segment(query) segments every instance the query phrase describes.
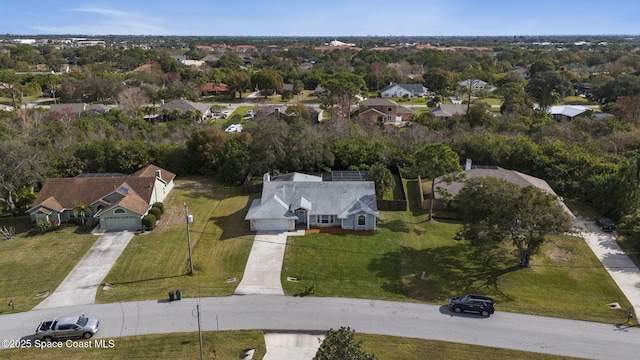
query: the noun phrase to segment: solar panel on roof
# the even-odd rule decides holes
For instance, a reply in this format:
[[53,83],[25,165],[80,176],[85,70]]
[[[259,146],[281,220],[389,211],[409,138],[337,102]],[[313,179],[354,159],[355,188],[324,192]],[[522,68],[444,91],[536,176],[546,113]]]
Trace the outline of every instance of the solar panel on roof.
[[120,186],[119,189],[121,191],[125,193],[127,193],[131,190],[130,189],[124,186]]
[[368,172],[363,170],[352,171],[342,170],[334,171],[330,172],[331,177],[331,181],[362,181],[366,180],[366,176]]

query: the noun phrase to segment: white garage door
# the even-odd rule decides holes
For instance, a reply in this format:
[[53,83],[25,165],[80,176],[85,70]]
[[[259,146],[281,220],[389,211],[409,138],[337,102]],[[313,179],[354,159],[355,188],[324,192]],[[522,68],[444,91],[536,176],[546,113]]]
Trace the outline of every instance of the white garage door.
[[256,231],[286,231],[288,228],[288,220],[257,220],[255,225]]
[[106,219],[106,230],[114,231],[127,230],[138,230],[139,227],[138,220],[135,216],[128,216],[123,217],[112,217]]

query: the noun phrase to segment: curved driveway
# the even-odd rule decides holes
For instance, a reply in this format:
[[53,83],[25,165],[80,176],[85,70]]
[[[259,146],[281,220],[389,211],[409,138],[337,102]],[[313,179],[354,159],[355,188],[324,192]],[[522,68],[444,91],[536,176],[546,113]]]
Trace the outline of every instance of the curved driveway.
[[609,359],[637,359],[640,349],[640,328],[629,327],[562,319],[499,312],[487,319],[474,315],[454,315],[445,307],[430,305],[358,299],[301,297],[286,297],[274,295],[255,295],[194,299],[189,298],[174,302],[150,301],[75,306],[66,308],[40,310],[0,316],[0,339],[32,338],[35,325],[43,319],[65,313],[80,313],[101,319],[101,329],[96,338],[114,339],[117,347],[117,337],[172,332],[197,332],[197,320],[194,316],[196,304],[200,303],[202,330],[225,330],[258,329],[282,331],[302,331],[311,332],[348,326],[360,333],[367,333],[456,342],[584,358]]

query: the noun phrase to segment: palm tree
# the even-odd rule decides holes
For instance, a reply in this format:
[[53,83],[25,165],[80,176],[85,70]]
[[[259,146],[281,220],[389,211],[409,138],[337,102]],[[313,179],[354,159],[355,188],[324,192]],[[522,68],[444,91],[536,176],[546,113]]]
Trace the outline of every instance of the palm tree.
[[73,211],[73,215],[77,217],[81,217],[82,222],[82,226],[84,229],[85,225],[85,217],[91,215],[91,208],[87,205],[81,202],[80,202],[75,201],[74,204]]

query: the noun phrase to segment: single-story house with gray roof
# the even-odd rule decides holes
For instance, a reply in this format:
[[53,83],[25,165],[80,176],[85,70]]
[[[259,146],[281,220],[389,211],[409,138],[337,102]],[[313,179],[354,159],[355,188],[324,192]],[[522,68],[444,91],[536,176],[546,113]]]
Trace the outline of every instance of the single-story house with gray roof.
[[380,96],[383,98],[387,98],[391,97],[396,98],[401,98],[405,96],[412,97],[423,97],[428,93],[428,89],[421,84],[397,84],[392,82],[386,87],[380,91]]
[[263,188],[261,198],[253,201],[245,219],[250,221],[250,230],[255,231],[293,231],[300,225],[308,229],[312,227],[331,227],[338,226],[343,229],[362,230],[375,230],[378,214],[374,182],[370,181],[322,181],[322,177],[295,173],[272,178],[268,173],[263,178]]
[[[471,159],[467,159],[463,171],[467,179],[489,177],[502,179],[522,187],[533,186],[548,194],[555,196],[559,199],[559,203],[569,215],[572,219],[575,217],[566,205],[545,180],[513,170],[509,170],[496,166],[482,166],[472,165]],[[439,208],[445,207],[444,198],[443,193],[452,198],[456,197],[466,184],[464,181],[457,181],[449,183],[440,181],[440,177],[435,179],[437,183],[434,198],[434,207]]]

